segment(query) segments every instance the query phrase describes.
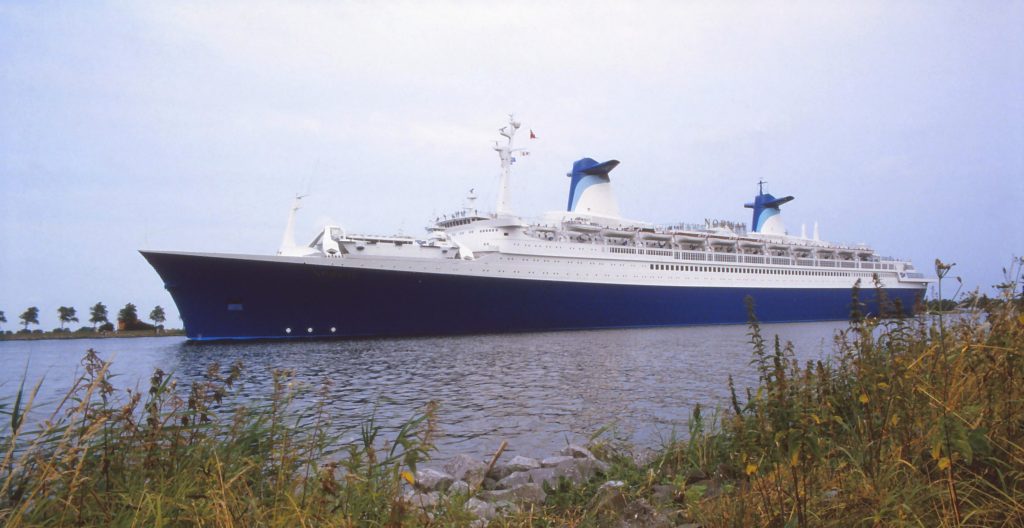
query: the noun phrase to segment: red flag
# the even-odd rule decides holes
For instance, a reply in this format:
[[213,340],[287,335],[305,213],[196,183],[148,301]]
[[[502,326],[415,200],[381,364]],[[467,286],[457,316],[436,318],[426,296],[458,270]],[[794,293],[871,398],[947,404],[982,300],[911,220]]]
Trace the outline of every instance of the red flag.
[[536,136],[532,129],[530,129],[530,139],[536,139]]

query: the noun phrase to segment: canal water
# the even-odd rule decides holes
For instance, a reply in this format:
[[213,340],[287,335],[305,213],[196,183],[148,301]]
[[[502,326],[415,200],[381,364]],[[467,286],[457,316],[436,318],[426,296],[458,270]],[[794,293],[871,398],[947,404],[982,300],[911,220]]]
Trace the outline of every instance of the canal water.
[[[81,372],[80,360],[89,347],[113,362],[114,386],[145,388],[155,367],[174,374],[181,386],[201,378],[210,363],[244,363],[242,389],[247,399],[268,396],[274,369],[291,369],[296,381],[316,392],[329,379],[327,395],[333,430],[353,440],[369,416],[391,432],[428,402],[437,401],[440,433],[434,460],[443,460],[460,453],[483,456],[494,451],[503,439],[509,442],[507,453],[542,456],[553,454],[568,442],[582,442],[601,427],[637,446],[655,447],[686,428],[686,422],[695,403],[707,409],[728,405],[727,377],[732,374],[739,389],[757,384],[747,326],[724,326],[605,330],[525,334],[303,342],[191,343],[180,337],[0,342],[0,400],[11,401],[24,374],[31,385],[42,378],[41,401],[52,403]],[[763,324],[762,335],[792,341],[799,361],[827,358],[832,350],[832,337],[846,322]]]

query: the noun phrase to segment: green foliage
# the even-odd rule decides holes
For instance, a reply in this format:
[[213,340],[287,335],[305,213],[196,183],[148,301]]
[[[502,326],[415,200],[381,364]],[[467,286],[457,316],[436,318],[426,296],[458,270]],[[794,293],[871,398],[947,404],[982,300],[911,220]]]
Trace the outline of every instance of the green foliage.
[[158,326],[163,324],[166,320],[166,316],[164,310],[161,306],[157,305],[149,314],[149,319],[153,321]]
[[62,306],[58,308],[58,314],[59,320],[61,324],[60,328],[63,332],[64,325],[71,322],[77,322],[78,320],[75,308]]
[[39,311],[37,307],[33,306],[26,309],[19,317],[19,318],[24,326],[24,330],[27,331],[29,324],[33,324],[38,325],[39,323],[38,319]]
[[129,325],[138,321],[138,315],[136,306],[131,303],[127,303],[118,313],[118,321]]
[[108,322],[108,311],[106,306],[102,302],[98,302],[90,308],[90,317],[89,322],[93,324],[94,330],[98,324]]

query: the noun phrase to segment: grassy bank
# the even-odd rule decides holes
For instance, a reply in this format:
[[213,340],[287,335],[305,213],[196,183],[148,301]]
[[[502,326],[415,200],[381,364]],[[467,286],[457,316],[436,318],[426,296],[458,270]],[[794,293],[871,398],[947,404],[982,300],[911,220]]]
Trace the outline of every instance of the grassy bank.
[[180,336],[185,336],[184,329],[166,329],[158,332],[151,330],[125,330],[114,332],[53,332],[0,334],[0,341],[7,340],[41,340],[64,339],[95,339],[118,338],[155,337]]
[[[731,405],[715,412],[694,409],[687,436],[638,461],[627,447],[596,438],[590,447],[611,464],[604,476],[579,487],[561,486],[550,491],[544,504],[492,521],[491,526],[572,526],[669,525],[686,522],[712,526],[1019,526],[1024,524],[1024,326],[1019,297],[991,305],[989,313],[943,319],[875,320],[854,316],[848,328],[836,336],[833,357],[828,363],[796,364],[790,346],[763,335],[755,320],[750,327],[753,364],[761,377],[758,388],[734,388]],[[372,420],[358,431],[359,442],[345,444],[329,432],[325,400],[293,387],[290,372],[275,372],[273,393],[260,403],[240,403],[234,398],[241,366],[211,366],[205,380],[184,388],[158,370],[144,393],[115,389],[108,375],[109,366],[90,351],[83,360],[84,373],[45,424],[26,424],[21,419],[34,403],[36,390],[28,386],[1,402],[5,425],[0,483],[0,517],[6,525],[165,526],[466,526],[473,519],[464,509],[465,496],[455,496],[424,512],[400,499],[416,468],[428,458],[435,432],[432,407],[412,417],[396,438],[386,443]],[[609,479],[623,482],[613,495],[598,487]]]

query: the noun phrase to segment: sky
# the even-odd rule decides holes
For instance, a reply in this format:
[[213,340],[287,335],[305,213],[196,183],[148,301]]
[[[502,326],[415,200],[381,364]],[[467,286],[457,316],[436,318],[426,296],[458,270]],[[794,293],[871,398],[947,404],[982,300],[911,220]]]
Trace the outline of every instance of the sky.
[[84,324],[89,306],[102,300],[113,313],[130,301],[145,315],[158,303],[168,310],[168,326],[181,326],[173,301],[137,250],[156,249],[274,254],[279,245],[293,195],[310,192],[295,222],[298,241],[307,243],[324,224],[339,224],[351,232],[420,235],[431,217],[459,208],[468,189],[476,188],[480,208],[494,208],[499,160],[491,146],[510,112],[538,137],[520,140],[532,153],[515,165],[511,191],[512,208],[528,217],[565,207],[570,164],[581,157],[623,162],[611,175],[622,215],[661,224],[718,218],[750,222],[747,208],[762,178],[769,193],[796,196],[782,211],[791,234],[818,221],[823,240],[871,244],[880,254],[913,259],[919,269],[932,271],[935,258],[952,263],[965,288],[990,292],[1014,256],[1024,255],[1024,1],[941,2],[260,2],[49,2],[0,0],[0,306],[12,330],[25,307],[39,306],[42,329],[56,328],[58,306],[75,306]]

